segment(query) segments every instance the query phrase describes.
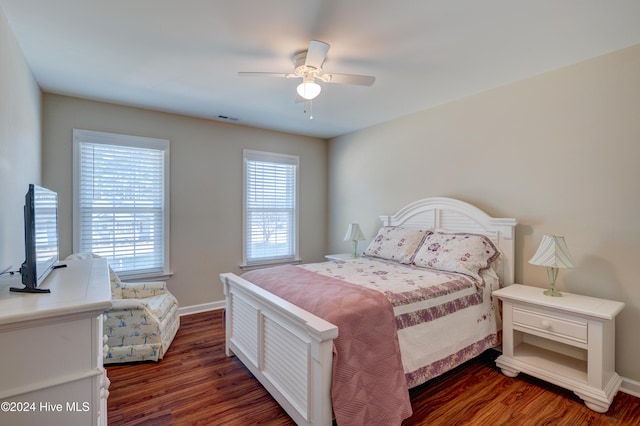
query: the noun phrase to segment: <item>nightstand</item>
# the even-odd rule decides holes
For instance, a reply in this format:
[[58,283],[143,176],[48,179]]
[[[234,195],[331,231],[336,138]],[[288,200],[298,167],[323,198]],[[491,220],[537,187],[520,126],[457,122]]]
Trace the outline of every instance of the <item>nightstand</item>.
[[341,253],[337,254],[333,254],[325,255],[325,258],[332,261],[341,261],[347,260],[354,259],[353,254],[351,253]]
[[590,409],[603,413],[607,411],[621,383],[621,378],[615,371],[615,317],[625,307],[624,303],[562,292],[562,297],[544,296],[542,288],[513,284],[492,293],[503,302],[503,354],[497,358],[496,364],[506,376],[515,377],[521,372],[536,377],[572,391],[580,397]]

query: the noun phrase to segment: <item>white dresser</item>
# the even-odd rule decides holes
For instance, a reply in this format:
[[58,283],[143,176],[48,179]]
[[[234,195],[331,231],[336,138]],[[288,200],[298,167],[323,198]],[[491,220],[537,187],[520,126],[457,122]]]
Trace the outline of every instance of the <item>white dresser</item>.
[[108,268],[106,259],[93,260],[64,261],[67,267],[53,270],[40,287],[51,289],[51,293],[31,294],[9,292],[9,286],[21,287],[19,274],[12,276],[3,276],[0,280],[0,425],[45,425],[50,426],[107,425],[107,402],[109,382],[103,367],[103,344],[102,313],[111,307],[111,295]]

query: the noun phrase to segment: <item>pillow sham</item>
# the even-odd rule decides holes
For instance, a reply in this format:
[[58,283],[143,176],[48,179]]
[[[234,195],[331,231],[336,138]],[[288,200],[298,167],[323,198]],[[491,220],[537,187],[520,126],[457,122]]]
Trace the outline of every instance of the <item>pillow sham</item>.
[[405,264],[409,264],[413,262],[414,255],[422,243],[426,235],[430,234],[431,231],[420,229],[413,229],[394,226],[384,226],[379,230],[377,235],[364,252],[364,255],[395,261]]
[[488,267],[499,257],[500,253],[491,240],[485,235],[461,233],[450,234],[444,233],[432,233],[426,237],[422,245],[418,250],[414,259],[415,265],[444,271],[461,273],[472,277],[481,282],[480,272]]

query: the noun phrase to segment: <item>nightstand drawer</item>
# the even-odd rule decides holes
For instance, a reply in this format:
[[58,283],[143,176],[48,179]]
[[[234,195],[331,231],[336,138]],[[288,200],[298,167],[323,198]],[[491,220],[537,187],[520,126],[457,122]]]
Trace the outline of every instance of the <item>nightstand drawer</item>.
[[587,343],[587,322],[576,319],[565,318],[538,311],[525,309],[518,307],[513,307],[513,322],[514,326],[520,326],[529,330],[543,334],[553,336],[557,336],[566,338],[584,343]]

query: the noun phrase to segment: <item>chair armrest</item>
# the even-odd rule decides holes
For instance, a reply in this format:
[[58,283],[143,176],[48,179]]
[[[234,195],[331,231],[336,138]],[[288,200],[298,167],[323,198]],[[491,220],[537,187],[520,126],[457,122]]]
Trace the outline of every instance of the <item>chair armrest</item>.
[[112,300],[112,308],[109,310],[113,312],[120,310],[131,310],[138,309],[143,310],[147,308],[148,304],[144,300],[136,299],[130,298],[132,299],[118,299]]
[[122,290],[122,299],[137,299],[149,297],[167,293],[166,282],[137,282],[133,283],[129,282],[123,282],[121,286]]

